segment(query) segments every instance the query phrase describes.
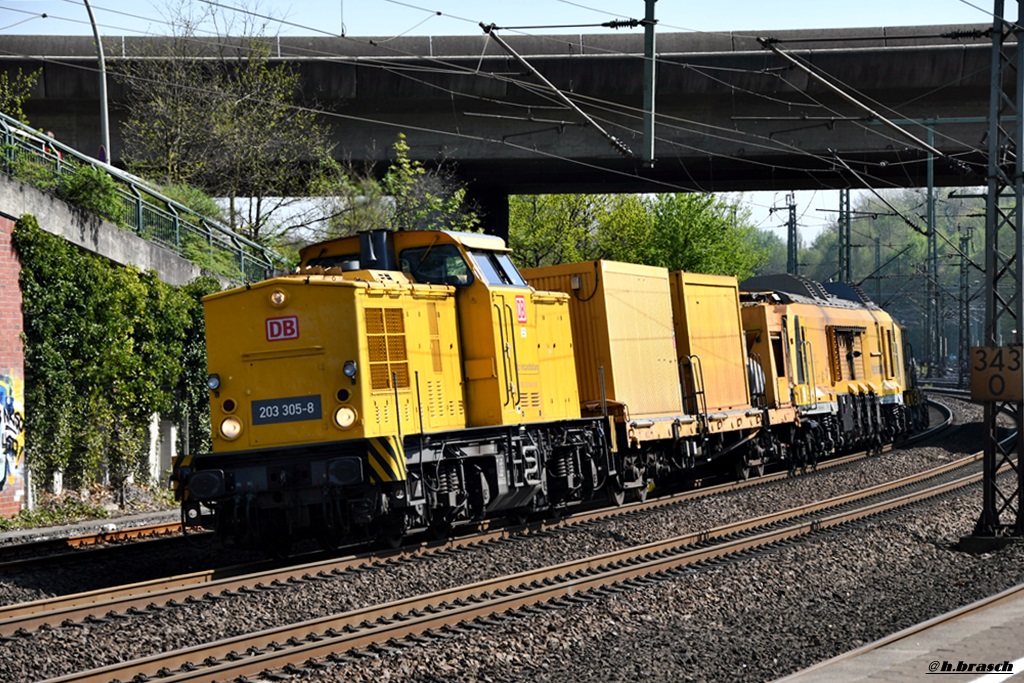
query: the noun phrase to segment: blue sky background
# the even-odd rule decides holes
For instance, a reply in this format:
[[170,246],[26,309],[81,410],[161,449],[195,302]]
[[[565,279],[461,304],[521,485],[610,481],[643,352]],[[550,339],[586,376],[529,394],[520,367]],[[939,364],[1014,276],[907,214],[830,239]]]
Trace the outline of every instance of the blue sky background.
[[[191,0],[90,0],[102,35],[161,35],[170,32],[169,18],[182,8],[197,14],[216,12],[220,31],[255,21],[265,26],[265,33],[285,35],[334,35],[361,36],[388,37],[404,35],[481,35],[480,22],[520,28],[522,33],[596,33],[610,30],[592,26],[613,19],[643,18],[645,6],[644,0],[471,0]],[[991,23],[992,0],[860,0],[853,2],[834,0],[659,0],[656,6],[659,32],[736,32],[762,35],[771,30],[786,29]],[[0,0],[0,33],[32,35],[92,35],[83,0]],[[803,239],[808,243],[834,216],[839,203],[837,191],[796,191],[795,196]],[[771,214],[769,207],[785,207],[785,192],[754,192],[743,195],[755,222],[764,228],[776,228],[783,238],[786,210]],[[1007,12],[1016,12],[1018,3],[1006,2]],[[535,28],[570,24],[573,28]]]
[[[236,7],[289,22],[275,24],[270,32],[285,35],[339,34],[343,23],[349,36],[436,35],[478,34],[480,21],[506,26],[574,25],[599,23],[616,18],[643,18],[644,0],[519,0],[514,2],[486,0],[260,0],[218,0],[217,4],[193,0],[190,4],[198,8],[215,9],[227,17]],[[655,7],[661,31],[761,31],[770,29],[852,27],[991,22],[992,0],[861,0],[854,2],[835,0],[660,0]],[[91,32],[82,0],[0,0],[0,32],[26,34],[87,34]],[[168,9],[180,3],[175,0],[90,0],[104,34],[166,34]],[[569,32],[594,32],[608,29],[580,28]],[[1010,2],[1007,9],[1015,9],[1015,3]],[[547,32],[566,32],[564,28]]]

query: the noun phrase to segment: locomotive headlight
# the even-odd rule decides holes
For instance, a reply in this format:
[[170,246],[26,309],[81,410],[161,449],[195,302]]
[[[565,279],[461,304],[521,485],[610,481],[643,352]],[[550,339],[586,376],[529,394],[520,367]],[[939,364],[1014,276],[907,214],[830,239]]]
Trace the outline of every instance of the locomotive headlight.
[[242,425],[238,418],[232,416],[228,416],[222,421],[220,427],[220,433],[222,437],[230,441],[238,438],[242,430]]
[[355,383],[355,377],[357,373],[357,363],[353,360],[346,360],[343,366],[343,374],[350,379]]
[[281,290],[276,290],[271,293],[270,298],[270,302],[273,306],[278,307],[283,306],[286,301],[286,294]]
[[217,391],[220,387],[221,384],[219,374],[212,374],[208,376],[207,383],[209,390],[213,391]]
[[342,406],[336,409],[334,416],[335,423],[339,428],[344,429],[350,428],[355,422],[357,417],[356,411],[352,407],[346,406]]

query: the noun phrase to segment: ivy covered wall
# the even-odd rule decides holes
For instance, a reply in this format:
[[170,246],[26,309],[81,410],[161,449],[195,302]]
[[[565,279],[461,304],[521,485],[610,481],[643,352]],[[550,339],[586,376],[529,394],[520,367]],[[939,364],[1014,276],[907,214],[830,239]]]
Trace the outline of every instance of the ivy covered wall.
[[177,289],[136,268],[116,266],[40,229],[32,216],[25,215],[17,222],[12,240],[21,262],[20,283],[24,323],[25,361],[25,460],[36,485],[52,481],[58,473],[66,486],[79,487],[99,482],[119,488],[131,475],[140,484],[148,481],[149,424],[155,412],[179,421],[189,414],[192,449],[208,448],[208,432],[201,420],[207,414],[206,369],[200,296],[219,289],[217,281],[203,278]]

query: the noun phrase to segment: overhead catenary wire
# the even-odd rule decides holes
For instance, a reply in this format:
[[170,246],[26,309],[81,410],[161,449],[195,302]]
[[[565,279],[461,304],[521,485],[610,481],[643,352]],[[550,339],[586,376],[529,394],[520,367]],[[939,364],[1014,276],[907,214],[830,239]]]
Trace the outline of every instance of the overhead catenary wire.
[[762,45],[791,63],[853,105],[864,110],[873,118],[878,120],[888,127],[907,138],[923,149],[937,156],[945,158],[945,154],[926,142],[921,140],[864,104],[840,88],[836,86],[816,72],[778,47],[777,41],[768,38],[758,40]]
[[[386,0],[389,2],[416,9],[426,12],[432,12],[440,14],[437,10],[432,10],[396,0]],[[630,53],[625,53],[609,50],[599,50],[600,51],[607,54],[622,54],[630,56],[635,56],[639,58],[639,55],[633,55]],[[663,65],[676,65],[676,62],[669,60],[658,60]],[[461,21],[471,21],[463,17],[456,17]],[[247,13],[248,11],[237,7],[239,12]],[[546,40],[551,40],[550,38],[542,37]],[[599,11],[592,8],[588,8],[594,11]],[[757,95],[762,95],[759,93],[751,93]],[[959,143],[968,146],[966,143]],[[409,56],[414,56],[406,53]],[[685,63],[683,66],[687,66]],[[765,70],[761,70],[763,73]]]
[[[878,192],[869,186],[866,187],[906,224],[920,234],[927,236],[933,232],[949,246],[956,253],[968,261],[968,263],[983,273],[985,268],[979,265],[950,240],[944,235],[933,227],[929,229],[923,229],[911,220]],[[857,174],[847,163],[837,156],[837,159],[852,173],[856,176]]]
[[[665,182],[661,182],[660,184],[669,189],[675,188],[678,191],[688,191],[701,190],[701,188],[697,188],[675,185]],[[695,151],[707,154],[711,154],[709,151],[698,148],[693,148]],[[783,169],[784,167],[770,164],[766,164],[776,168]],[[72,65],[65,63],[65,65],[74,66],[78,68],[88,68],[77,65]],[[530,87],[532,84],[519,83],[525,87]],[[380,121],[379,119],[366,119],[371,122],[376,121]],[[522,146],[523,149],[531,149],[530,147]],[[47,60],[57,63],[57,60]],[[513,82],[515,82],[515,79],[507,79]],[[426,131],[430,129],[422,129]],[[382,121],[380,123],[387,123]],[[551,155],[557,157],[557,155]]]
[[[413,9],[438,15],[443,14],[439,11],[406,2],[398,0],[385,0],[388,2]],[[605,54],[614,54],[626,56],[631,56],[640,59],[641,55],[612,50],[597,48],[591,46],[591,48]],[[659,59],[658,62],[660,66],[678,66],[679,64],[671,60]],[[474,20],[449,14],[448,17],[456,19],[463,22],[471,22]],[[583,8],[596,12],[602,12],[604,11],[582,5],[577,5]],[[556,40],[558,39],[546,36],[535,36],[535,38],[546,40]],[[970,145],[957,140],[957,144],[962,144],[966,147],[977,150],[976,146]],[[234,8],[241,13],[249,13],[248,10],[241,8]],[[759,96],[764,95],[759,93],[751,93]],[[754,71],[746,70],[749,73],[755,73]],[[755,36],[747,36],[753,40]],[[741,34],[729,34],[732,35],[743,35]],[[765,72],[765,70],[761,70],[758,72]],[[690,65],[682,64],[685,67]],[[407,53],[408,56],[414,56]],[[943,137],[949,137],[947,134]]]
[[533,74],[543,85],[547,87],[556,98],[591,123],[597,131],[609,140],[614,148],[621,154],[628,157],[636,156],[625,143],[609,133],[588,115],[584,112],[569,98],[546,78],[496,33],[496,27],[493,23],[488,25],[481,22],[480,26],[488,36]]
[[[698,149],[700,148],[692,147],[691,145],[690,149],[694,151],[702,151]],[[402,4],[408,6],[414,6],[407,3],[395,3],[398,4]],[[72,0],[65,0],[70,2]],[[771,166],[771,163],[767,165]],[[460,19],[465,20],[467,19],[464,19],[460,18]],[[698,125],[702,125],[700,124],[695,124]],[[778,167],[781,168],[783,167]],[[684,190],[685,192],[685,187]]]
[[[681,145],[686,147],[690,150],[699,153],[703,153],[713,156],[716,156],[708,150],[700,150],[699,146],[689,145]],[[764,146],[769,146],[773,147],[778,145],[778,142],[762,137],[762,138],[767,144]],[[513,145],[514,146],[519,146],[531,152],[538,152],[533,148],[532,148],[527,145]],[[689,188],[682,186],[676,186],[683,191],[688,191],[693,188]],[[868,172],[864,170],[863,175],[868,178],[874,177]],[[768,167],[774,166],[776,168],[783,169],[786,167],[780,166],[775,166],[771,164],[764,164]],[[395,2],[395,4],[400,4],[413,7],[415,6],[408,3]],[[705,124],[694,122],[691,125],[703,127]],[[507,140],[492,140],[496,142],[507,143]],[[432,131],[435,132],[442,132],[446,134],[451,133],[448,131]],[[463,17],[455,17],[461,20],[470,20]],[[672,183],[663,183],[668,186]],[[552,157],[559,158],[556,154]],[[880,180],[880,178],[874,178],[874,180]],[[452,18],[452,15],[446,15],[451,18]],[[814,157],[813,155],[807,155],[810,157]],[[728,158],[730,157],[724,156],[722,158]],[[813,177],[809,172],[809,177]],[[679,145],[672,141],[669,142]],[[383,123],[387,124],[387,122],[379,122]],[[627,129],[631,131],[635,129]],[[881,180],[884,182],[889,182],[887,181]],[[681,127],[680,130],[684,130]],[[723,129],[724,132],[727,129]],[[820,157],[816,157],[816,158],[820,159]],[[757,136],[752,136],[756,138]],[[826,186],[822,184],[823,187]]]
[[[662,181],[663,182],[655,183],[661,185],[669,189],[674,189],[677,191],[691,191],[695,190],[703,191],[703,189],[698,187],[696,188],[682,186]],[[362,120],[369,122],[376,122],[388,125],[396,125],[377,119],[366,118]],[[767,166],[784,170],[786,167],[780,166],[776,164],[765,164],[762,162],[753,161],[749,163],[759,163]],[[540,151],[530,147],[521,145],[514,145],[517,147],[525,150],[529,150],[540,153]],[[440,131],[420,127],[417,129],[432,132],[441,132],[445,134],[449,134],[449,131]],[[691,150],[707,154],[711,154],[706,150],[702,150],[699,148],[688,146]],[[552,154],[547,154],[547,156],[554,158],[558,158],[569,161],[569,159]],[[507,143],[507,140],[494,140],[494,142]],[[528,87],[533,84],[520,84],[526,87]],[[778,146],[778,143],[774,143],[772,147]],[[516,79],[507,79],[514,82]],[[622,175],[628,175],[621,172],[618,172]],[[590,165],[596,168],[602,168],[596,166]],[[814,155],[808,153],[809,157]],[[706,124],[697,124],[703,126]],[[53,62],[57,60],[49,60]],[[75,67],[79,65],[71,65]],[[85,67],[77,67],[81,69]],[[345,115],[337,115],[341,117]],[[672,143],[675,141],[670,141],[668,142]]]

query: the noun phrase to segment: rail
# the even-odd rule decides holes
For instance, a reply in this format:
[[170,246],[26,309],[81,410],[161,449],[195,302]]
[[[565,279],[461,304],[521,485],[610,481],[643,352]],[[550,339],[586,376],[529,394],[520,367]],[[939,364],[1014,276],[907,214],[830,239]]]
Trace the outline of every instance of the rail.
[[[243,677],[271,679],[306,668],[317,668],[358,648],[399,647],[402,639],[421,640],[446,629],[463,632],[500,622],[506,613],[549,603],[557,605],[587,600],[588,593],[622,592],[622,586],[647,584],[691,571],[695,565],[771,547],[792,539],[812,539],[815,534],[947,495],[978,482],[981,472],[963,476],[961,471],[981,461],[981,453],[914,475],[825,500],[714,528],[505,576],[376,605],[198,645],[51,679],[48,683],[105,683],[112,680],[162,680],[167,682],[236,680]],[[330,579],[329,574],[309,574],[302,579],[314,581]]]
[[[200,571],[191,574],[151,580],[114,589],[99,589],[77,594],[57,596],[37,601],[0,607],[0,640],[21,633],[33,632],[45,625],[82,622],[92,615],[128,614],[131,610],[160,609],[218,595],[230,595],[263,587],[288,585],[300,580],[315,580],[319,577],[340,575],[350,570],[417,556],[426,556],[461,548],[477,547],[490,542],[504,543],[515,537],[549,533],[557,529],[593,523],[597,520],[646,514],[652,510],[671,507],[687,501],[746,489],[807,474],[799,471],[774,473],[746,481],[707,486],[646,501],[633,503],[620,507],[583,510],[556,521],[493,528],[483,523],[478,532],[441,541],[412,543],[404,549],[380,553],[361,551],[354,555],[314,559],[307,563],[281,567],[271,562]],[[908,483],[961,467],[980,458],[977,454],[971,459],[966,459],[903,478],[902,483]],[[843,466],[872,456],[867,451],[818,463],[817,470]]]
[[39,186],[54,186],[83,167],[101,168],[114,180],[117,195],[123,209],[118,221],[120,225],[147,240],[165,247],[217,275],[236,282],[263,280],[269,271],[281,265],[283,260],[274,252],[233,232],[229,227],[198,213],[182,204],[165,196],[141,179],[101,161],[83,154],[43,134],[0,112],[0,169],[8,176]]

